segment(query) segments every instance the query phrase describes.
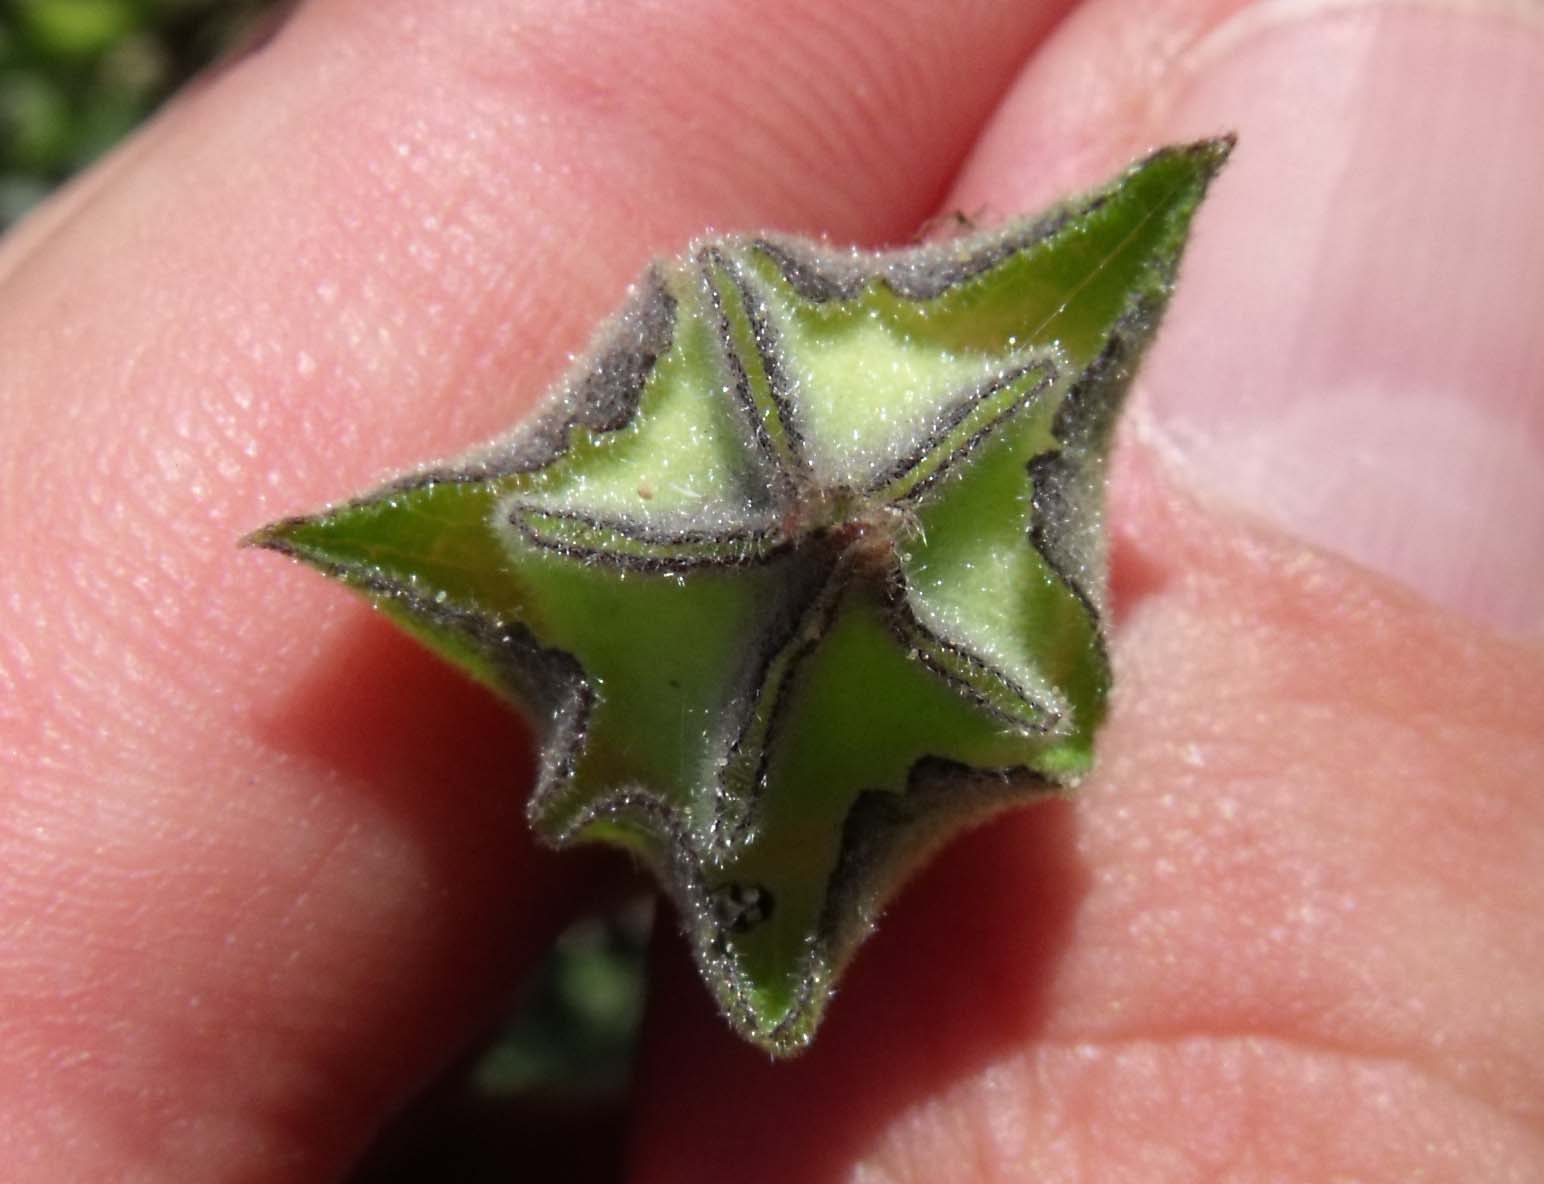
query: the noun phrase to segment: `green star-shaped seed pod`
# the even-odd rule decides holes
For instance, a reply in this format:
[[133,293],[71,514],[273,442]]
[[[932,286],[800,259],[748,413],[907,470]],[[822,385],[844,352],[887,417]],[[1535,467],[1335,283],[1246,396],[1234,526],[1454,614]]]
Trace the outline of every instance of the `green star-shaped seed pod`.
[[1231,144],[1225,138],[1157,151],[1103,189],[1029,220],[940,244],[869,254],[780,237],[709,239],[650,269],[593,347],[529,424],[468,458],[428,468],[345,505],[267,526],[250,541],[294,556],[353,586],[426,643],[525,709],[542,734],[542,763],[528,816],[547,842],[619,844],[651,867],[673,900],[703,976],[734,1029],[776,1055],[794,1053],[811,1039],[838,976],[907,872],[939,844],[996,809],[1069,786],[1088,768],[1108,689],[1102,491],[1107,444],[1124,391],[1170,293],[1191,216]]

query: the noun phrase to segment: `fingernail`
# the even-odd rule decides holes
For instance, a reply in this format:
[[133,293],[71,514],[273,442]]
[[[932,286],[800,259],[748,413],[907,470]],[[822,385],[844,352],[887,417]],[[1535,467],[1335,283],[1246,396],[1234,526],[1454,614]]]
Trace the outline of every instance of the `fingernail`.
[[1153,414],[1197,482],[1269,516],[1300,535],[1399,579],[1434,600],[1505,631],[1544,632],[1544,217],[1544,21],[1518,7],[1267,4],[1245,12],[1198,47],[1193,79],[1164,125],[1177,136],[1233,127],[1240,145],[1202,214],[1170,317],[1141,380]]

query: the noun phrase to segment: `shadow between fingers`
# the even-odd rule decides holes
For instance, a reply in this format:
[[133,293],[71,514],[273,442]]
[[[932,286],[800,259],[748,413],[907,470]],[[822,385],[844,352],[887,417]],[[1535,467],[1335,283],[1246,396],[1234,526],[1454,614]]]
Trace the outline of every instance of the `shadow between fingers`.
[[732,1036],[713,1011],[678,936],[663,950],[645,1040],[634,1159],[643,1180],[734,1179],[741,1184],[796,1180],[809,1184],[843,1181],[899,1118],[1037,1037],[1047,1025],[1050,983],[1071,939],[1075,918],[1092,882],[1076,851],[1076,810],[1064,800],[1049,800],[1002,817],[952,844],[894,903],[850,970],[811,1049],[794,1061],[776,1062]]
[[534,781],[535,751],[530,727],[517,713],[382,620],[364,616],[335,643],[260,722],[262,738],[278,749],[337,775],[349,788],[367,793],[373,803],[387,810],[435,863],[465,869],[468,855],[497,849],[529,860],[541,859],[524,828],[523,803]]
[[[344,1042],[347,1047],[315,1049],[330,1072],[344,1077],[324,1110],[329,1131],[314,1131],[313,1146],[340,1138],[339,1109],[353,1109],[365,1133],[486,1030],[522,975],[575,911],[598,904],[623,883],[620,865],[593,855],[560,856],[536,846],[525,821],[524,805],[534,779],[535,753],[531,728],[516,712],[379,618],[361,617],[257,724],[260,736],[275,748],[329,774],[339,795],[359,795],[359,825],[384,828],[410,848],[422,894],[400,901],[401,926],[391,920],[393,979],[388,990],[371,990],[353,1010]],[[378,950],[361,952],[372,965],[386,956]]]

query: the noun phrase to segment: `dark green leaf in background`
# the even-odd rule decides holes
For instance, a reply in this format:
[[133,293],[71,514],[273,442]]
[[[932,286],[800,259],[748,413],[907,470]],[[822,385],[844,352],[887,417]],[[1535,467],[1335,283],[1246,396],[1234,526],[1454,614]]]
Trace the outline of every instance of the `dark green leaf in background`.
[[114,145],[190,77],[251,35],[265,15],[277,7],[272,0],[0,0],[0,232],[56,186]]

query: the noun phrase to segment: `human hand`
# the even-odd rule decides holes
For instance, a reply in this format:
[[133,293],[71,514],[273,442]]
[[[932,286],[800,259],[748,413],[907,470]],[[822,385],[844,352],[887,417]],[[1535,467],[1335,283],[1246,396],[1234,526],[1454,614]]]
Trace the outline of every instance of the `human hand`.
[[[248,528],[489,436],[518,417],[644,263],[707,227],[771,226],[863,242],[902,240],[936,208],[1009,214],[1096,181],[1149,146],[1236,127],[1241,146],[1202,214],[1113,488],[1117,692],[1097,774],[1074,799],[1009,816],[955,846],[893,906],[806,1057],[774,1066],[725,1032],[677,953],[664,952],[640,1070],[630,1158],[637,1180],[1524,1178],[1544,1160],[1543,1046],[1544,656],[1490,629],[1536,630],[1544,615],[1544,364],[1532,342],[1544,294],[1544,241],[1536,224],[1544,50],[1537,16],[1491,8],[1090,3],[1066,15],[1053,5],[616,5],[312,1],[263,49],[187,95],[135,141],[0,244],[0,546],[0,820],[0,1160],[22,1179],[335,1179],[388,1114],[488,1018],[504,987],[588,889],[586,861],[538,854],[520,819],[528,754],[508,715],[323,581],[232,547]],[[1294,542],[1294,533],[1343,551],[1449,606],[1436,610],[1369,570]]]

